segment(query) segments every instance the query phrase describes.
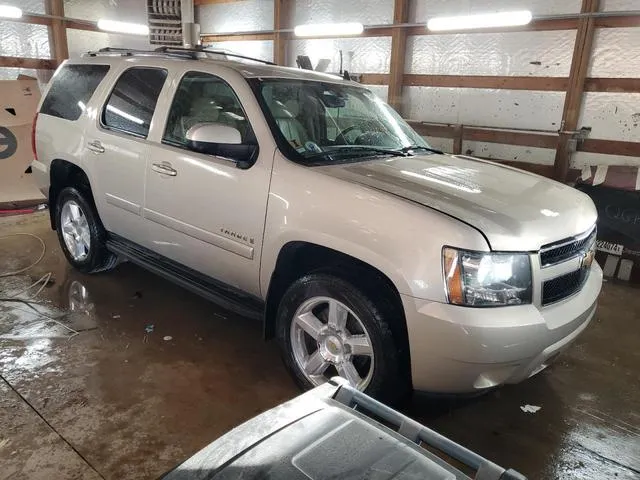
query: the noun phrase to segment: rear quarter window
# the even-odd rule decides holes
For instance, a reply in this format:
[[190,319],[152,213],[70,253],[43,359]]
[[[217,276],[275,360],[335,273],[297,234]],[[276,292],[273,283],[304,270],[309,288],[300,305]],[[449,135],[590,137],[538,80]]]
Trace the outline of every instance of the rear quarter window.
[[109,70],[110,66],[106,65],[85,64],[87,65],[67,65],[62,68],[55,77],[40,110],[40,113],[72,121],[77,120],[81,115],[94,92]]

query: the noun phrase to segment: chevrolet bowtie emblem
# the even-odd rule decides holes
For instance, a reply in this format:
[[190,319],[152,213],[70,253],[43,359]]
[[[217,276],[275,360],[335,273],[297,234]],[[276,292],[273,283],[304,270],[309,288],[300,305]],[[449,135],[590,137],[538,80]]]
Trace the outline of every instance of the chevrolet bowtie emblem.
[[590,251],[585,252],[582,258],[581,263],[581,268],[586,269],[592,268],[591,267],[594,259],[595,253],[593,250],[588,250]]

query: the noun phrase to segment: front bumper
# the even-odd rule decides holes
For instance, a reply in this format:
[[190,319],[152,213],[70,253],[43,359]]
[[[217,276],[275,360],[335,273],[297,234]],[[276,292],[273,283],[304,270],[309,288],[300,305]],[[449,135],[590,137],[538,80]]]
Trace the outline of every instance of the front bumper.
[[531,305],[491,308],[472,308],[434,302],[402,295],[409,338],[413,387],[417,390],[438,393],[470,393],[508,383],[517,383],[541,371],[585,329],[593,317],[602,282],[602,269],[594,262],[586,282],[578,293],[558,303],[543,307]]

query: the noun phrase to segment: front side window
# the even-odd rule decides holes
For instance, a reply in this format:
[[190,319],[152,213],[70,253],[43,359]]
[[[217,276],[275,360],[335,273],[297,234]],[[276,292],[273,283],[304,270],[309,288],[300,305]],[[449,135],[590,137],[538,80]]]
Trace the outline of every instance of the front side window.
[[403,155],[415,150],[433,151],[421,136],[412,129],[392,108],[369,91],[361,87],[327,82],[280,79],[263,79],[256,85],[266,115],[277,128],[275,133],[287,144],[291,159],[305,163],[328,163],[353,160],[377,154],[394,154]]
[[144,67],[135,67],[127,70],[120,76],[102,112],[102,124],[106,127],[141,137],[146,138],[149,132],[151,122],[157,101],[167,76],[167,71],[163,69]]
[[199,124],[221,124],[234,128],[239,131],[242,144],[255,143],[255,138],[245,113],[236,95],[230,86],[220,78],[210,74],[199,72],[188,72],[182,79],[175,94],[169,114],[163,139],[164,143],[184,148],[188,146],[186,135],[190,128]]

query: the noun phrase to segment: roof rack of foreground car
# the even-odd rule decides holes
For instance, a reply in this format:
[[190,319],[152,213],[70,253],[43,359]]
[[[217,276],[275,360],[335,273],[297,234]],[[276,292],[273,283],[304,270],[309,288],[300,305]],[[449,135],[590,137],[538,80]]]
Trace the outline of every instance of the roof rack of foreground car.
[[91,51],[86,54],[93,57],[102,55],[125,56],[150,56],[173,57],[192,59],[200,59],[203,55],[215,55],[252,61],[270,65],[276,65],[275,63],[260,59],[234,53],[223,50],[214,50],[202,48],[170,47],[163,46],[152,50],[144,50],[110,47],[102,48],[96,51]]

